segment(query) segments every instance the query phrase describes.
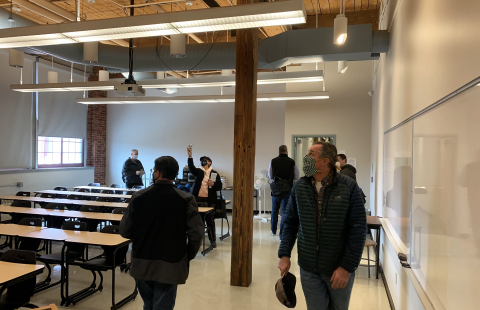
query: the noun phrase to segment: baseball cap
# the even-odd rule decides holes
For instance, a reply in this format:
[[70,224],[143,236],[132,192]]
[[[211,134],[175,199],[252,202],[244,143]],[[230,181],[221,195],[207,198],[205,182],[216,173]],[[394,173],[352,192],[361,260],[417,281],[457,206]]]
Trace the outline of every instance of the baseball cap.
[[276,296],[281,303],[288,308],[294,308],[296,305],[296,297],[295,292],[296,278],[292,273],[287,272],[283,277],[279,279],[275,285]]

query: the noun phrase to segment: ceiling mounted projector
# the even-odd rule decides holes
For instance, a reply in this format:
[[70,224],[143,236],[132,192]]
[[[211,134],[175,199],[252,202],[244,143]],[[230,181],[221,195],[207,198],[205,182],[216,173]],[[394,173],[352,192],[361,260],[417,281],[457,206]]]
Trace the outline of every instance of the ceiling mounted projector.
[[130,97],[145,96],[145,90],[142,86],[135,84],[117,84],[119,85],[115,85],[114,91],[118,93],[118,95],[123,96]]

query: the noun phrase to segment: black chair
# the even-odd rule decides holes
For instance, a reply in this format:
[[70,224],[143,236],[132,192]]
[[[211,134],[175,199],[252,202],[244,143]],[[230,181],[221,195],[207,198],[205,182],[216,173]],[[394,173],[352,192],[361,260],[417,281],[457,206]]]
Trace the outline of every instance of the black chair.
[[[51,265],[60,265],[62,262],[61,253],[55,253],[53,254],[49,254],[38,256],[37,260],[45,264],[47,268],[48,272],[46,279],[36,284],[34,291],[36,293],[57,285],[61,283],[61,281],[51,283]],[[66,260],[70,262],[71,261],[78,260],[82,259],[85,249],[85,245],[81,244],[71,244],[67,249],[66,256]],[[86,231],[87,223],[69,221],[71,222],[64,222],[62,228],[63,230],[82,231]]]
[[[36,281],[36,277],[32,277],[19,283],[14,284],[8,287],[6,292],[4,295],[2,290],[0,290],[0,309],[5,310],[12,310],[24,307],[34,309],[39,307],[30,303],[30,299],[33,294]],[[35,252],[19,250],[10,250],[0,257],[0,261],[23,264],[36,264],[36,256]]]
[[120,188],[123,187],[117,184],[111,184],[110,187],[113,188]]
[[86,192],[90,193],[92,191],[90,189],[86,188],[81,188],[77,191],[80,192]]
[[[65,195],[58,195],[58,197],[57,198],[57,194],[49,193],[43,193],[38,197],[42,198],[46,198],[53,199],[58,198],[65,197]],[[48,203],[44,202],[35,202],[35,204],[37,204],[41,207],[45,206]]]
[[143,189],[146,187],[142,185],[135,185],[131,188],[134,189]]
[[116,192],[113,190],[102,190],[101,193],[104,194],[113,194]]
[[[97,292],[103,290],[103,276],[102,272],[105,272],[111,270],[113,274],[112,277],[112,298],[114,303],[115,289],[115,270],[117,267],[121,267],[125,268],[126,264],[126,256],[130,245],[126,244],[120,247],[114,246],[101,246],[104,251],[101,255],[89,260],[82,262],[68,262],[69,265],[75,265],[79,266],[83,269],[91,271],[93,275],[93,279],[92,283],[89,287],[69,296],[69,299],[65,305],[67,308],[70,304],[74,304],[78,301]],[[119,227],[115,225],[109,225],[102,229],[101,233],[112,234],[119,234]],[[95,272],[99,273],[100,281],[98,288],[96,284],[96,277]]]
[[[100,187],[100,183],[89,183],[88,186]],[[100,190],[95,189],[91,189],[91,192],[94,193],[100,193]]]
[[[51,216],[46,216],[47,226],[47,227],[52,228],[61,228],[64,222],[64,218],[63,217]],[[68,210],[65,206],[64,204],[58,203],[47,203],[46,205],[41,207],[47,210]]]
[[20,191],[18,192],[17,192],[15,196],[19,196],[30,197],[31,193],[30,192]]
[[[41,241],[42,240],[38,239],[22,237],[18,240],[16,248],[22,250],[38,252],[39,248]],[[32,218],[24,217],[26,218],[22,218],[19,222],[18,225],[28,226],[32,226],[41,227],[42,223],[41,219],[37,218]],[[1,256],[9,250],[0,250],[0,256]]]
[[[226,210],[226,204],[225,197],[221,195],[221,191],[220,193],[220,199],[217,199],[217,202],[215,206],[215,219],[220,219],[222,220],[221,227],[221,235],[219,239],[222,241],[230,237],[230,235],[229,228],[230,230],[229,222]],[[228,230],[227,232],[224,236],[223,231],[223,220],[227,220]]]
[[[126,208],[115,208],[112,213],[115,214],[125,214],[126,210]],[[118,221],[111,221],[112,225],[118,225],[121,223]]]
[[[31,208],[31,202],[29,201],[18,200],[14,200],[11,204],[11,207],[18,207],[27,208]],[[12,221],[13,223],[17,223],[22,219],[26,217],[29,217],[29,215],[21,214],[12,214],[11,217],[12,217]]]
[[133,195],[138,191],[127,191],[126,195]]
[[[83,222],[87,224],[88,230],[88,231],[93,232],[97,231],[97,228],[100,221],[99,220],[91,219],[79,219],[80,222]],[[84,205],[80,207],[78,211],[83,212],[100,212],[100,210],[99,206],[94,206]]]
[[96,200],[96,201],[101,202],[113,202],[113,198],[111,197],[98,197]]
[[66,199],[75,200],[86,200],[83,198],[85,197],[81,195],[69,194],[71,195],[67,195]]
[[54,190],[57,191],[68,191],[68,189],[69,188],[65,187],[59,186],[61,187],[55,187]]

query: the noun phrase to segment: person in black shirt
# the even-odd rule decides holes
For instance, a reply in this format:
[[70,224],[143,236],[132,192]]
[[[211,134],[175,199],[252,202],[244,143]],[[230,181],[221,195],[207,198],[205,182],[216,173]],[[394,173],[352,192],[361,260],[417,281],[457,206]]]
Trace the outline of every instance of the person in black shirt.
[[127,188],[131,188],[136,185],[143,186],[142,176],[144,175],[144,168],[140,160],[138,160],[138,149],[131,149],[131,157],[125,161],[122,171],[122,179],[125,184]]

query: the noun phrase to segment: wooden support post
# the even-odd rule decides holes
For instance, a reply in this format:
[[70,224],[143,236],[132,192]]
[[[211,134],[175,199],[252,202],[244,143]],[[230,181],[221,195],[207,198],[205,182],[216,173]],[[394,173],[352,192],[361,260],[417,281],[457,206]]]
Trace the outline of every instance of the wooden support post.
[[[253,223],[254,170],[255,156],[257,97],[258,35],[258,29],[247,29],[237,30],[236,43],[236,78],[235,101],[234,136],[234,199],[232,227],[231,285],[236,286],[248,287],[252,281]],[[238,0],[236,4],[242,4],[247,1],[243,0]]]

